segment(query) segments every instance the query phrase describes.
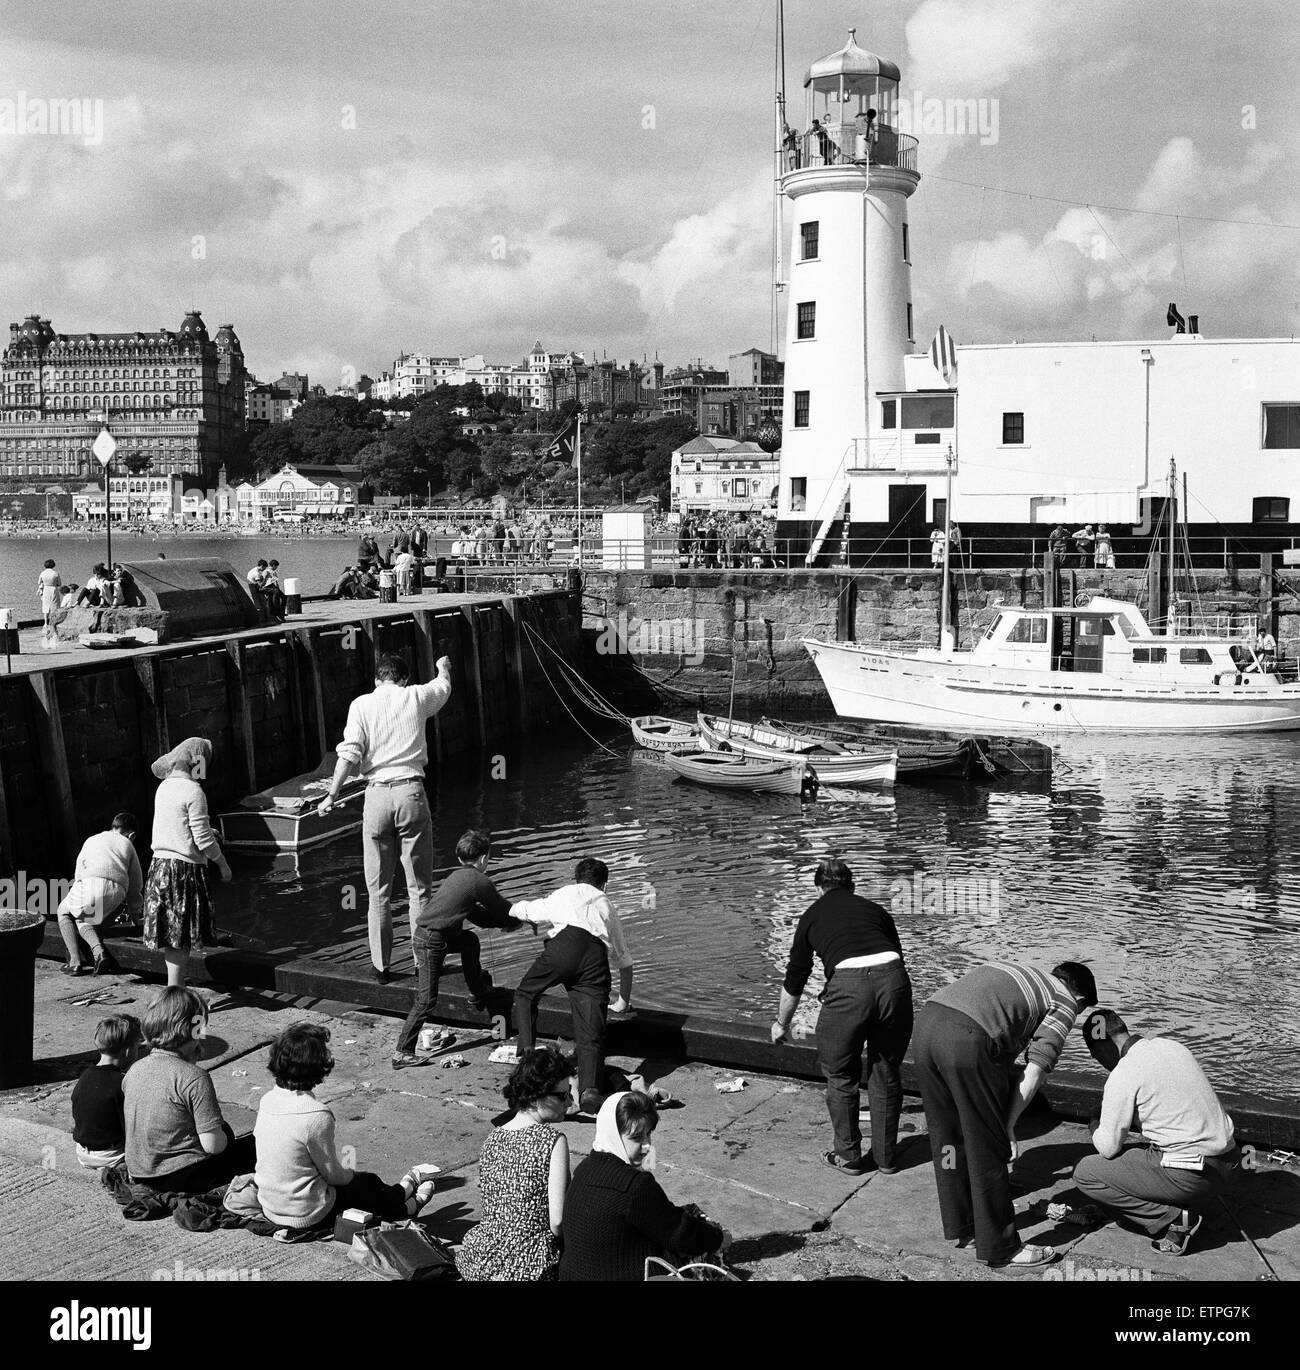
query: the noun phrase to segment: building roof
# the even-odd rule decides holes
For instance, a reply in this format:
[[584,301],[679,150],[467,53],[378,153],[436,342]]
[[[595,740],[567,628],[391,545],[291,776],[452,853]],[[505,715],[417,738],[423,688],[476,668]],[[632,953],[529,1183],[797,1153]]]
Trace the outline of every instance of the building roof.
[[757,444],[750,441],[711,435],[701,435],[694,438],[676,450],[681,455],[753,454],[760,456],[768,456]]
[[879,78],[900,81],[900,70],[894,63],[856,45],[856,29],[850,29],[848,40],[843,48],[812,63],[804,79],[805,88],[812,83],[817,90],[834,88],[842,77],[851,89],[853,77]]

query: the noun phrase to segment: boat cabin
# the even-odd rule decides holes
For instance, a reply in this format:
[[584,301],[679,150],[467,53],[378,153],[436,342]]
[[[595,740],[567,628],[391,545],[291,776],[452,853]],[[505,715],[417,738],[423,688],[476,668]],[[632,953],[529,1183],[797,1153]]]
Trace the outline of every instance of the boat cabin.
[[1099,673],[1133,682],[1215,684],[1235,681],[1242,672],[1260,670],[1247,645],[1219,637],[1154,635],[1138,607],[1130,603],[1095,596],[1086,606],[1045,609],[1002,607],[983,636],[966,656],[973,663],[1044,672]]

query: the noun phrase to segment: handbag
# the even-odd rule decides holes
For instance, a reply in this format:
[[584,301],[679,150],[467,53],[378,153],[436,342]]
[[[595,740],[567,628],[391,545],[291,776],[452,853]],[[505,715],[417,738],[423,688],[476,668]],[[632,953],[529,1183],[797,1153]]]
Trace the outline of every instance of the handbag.
[[644,1282],[740,1282],[738,1277],[723,1265],[702,1261],[676,1266],[664,1258],[651,1256],[645,1259]]
[[434,1280],[455,1275],[455,1261],[450,1249],[432,1237],[418,1223],[409,1222],[385,1224],[355,1232],[349,1251],[349,1257],[363,1268],[388,1279],[415,1282]]

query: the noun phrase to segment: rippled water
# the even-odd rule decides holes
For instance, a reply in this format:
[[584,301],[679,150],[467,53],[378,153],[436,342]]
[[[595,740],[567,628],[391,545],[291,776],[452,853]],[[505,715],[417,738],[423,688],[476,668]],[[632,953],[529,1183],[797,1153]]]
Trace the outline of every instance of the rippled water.
[[[464,827],[481,824],[496,834],[492,874],[508,897],[535,897],[568,880],[579,856],[597,855],[612,867],[609,892],[624,918],[637,963],[636,997],[641,1004],[763,1023],[770,1021],[794,923],[815,895],[810,875],[827,852],[842,854],[854,868],[861,891],[893,907],[920,998],[982,961],[1010,957],[1048,966],[1061,959],[1084,959],[1094,967],[1104,1002],[1117,1007],[1137,1030],[1168,1032],[1192,1046],[1217,1083],[1274,1097],[1300,1098],[1300,898],[1296,894],[1300,824],[1300,738],[1215,739],[1195,744],[1134,739],[1074,742],[1060,749],[1049,793],[911,785],[851,803],[736,795],[692,787],[631,755],[621,736],[609,739],[613,754],[581,736],[533,743],[496,781],[486,769],[450,769],[437,780],[434,817],[438,854],[445,861]],[[238,858],[234,887],[218,887],[220,921],[270,947],[309,948],[364,928],[365,896],[357,835],[293,858]],[[485,933],[485,960],[500,982],[511,983],[536,953],[533,938]],[[1072,1064],[1091,1064],[1071,1047]]]

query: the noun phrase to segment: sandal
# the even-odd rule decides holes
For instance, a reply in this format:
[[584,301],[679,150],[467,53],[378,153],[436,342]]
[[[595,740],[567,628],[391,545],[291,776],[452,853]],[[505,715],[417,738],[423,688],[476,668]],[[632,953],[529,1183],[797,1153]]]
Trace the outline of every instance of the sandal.
[[1011,1257],[1001,1262],[990,1262],[990,1269],[1012,1273],[1043,1268],[1055,1262],[1058,1257],[1058,1252],[1051,1248],[1024,1243]]
[[1179,1220],[1172,1224],[1161,1237],[1151,1242],[1152,1251],[1178,1257],[1185,1255],[1192,1238],[1200,1228],[1203,1220],[1201,1214],[1194,1214],[1187,1210],[1182,1210]]

